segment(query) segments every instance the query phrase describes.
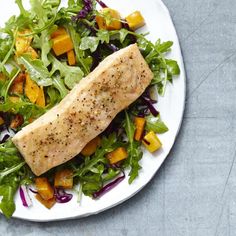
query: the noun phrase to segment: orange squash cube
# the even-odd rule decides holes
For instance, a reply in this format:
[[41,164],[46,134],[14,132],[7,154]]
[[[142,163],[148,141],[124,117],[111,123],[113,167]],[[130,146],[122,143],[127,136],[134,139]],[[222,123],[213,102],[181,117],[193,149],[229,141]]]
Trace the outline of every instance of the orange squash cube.
[[16,50],[16,56],[20,56],[24,53],[27,52],[28,49],[32,41],[33,37],[31,36],[23,36],[31,33],[32,33],[31,30],[27,29],[24,30],[19,32],[18,31],[16,38],[15,44]]
[[52,199],[54,196],[54,190],[51,186],[47,178],[43,177],[37,177],[36,179],[35,177],[35,182],[36,188],[39,194],[42,198],[42,199],[47,200]]
[[88,143],[83,149],[81,152],[81,154],[85,156],[89,156],[95,153],[96,150],[101,143],[101,141],[100,137],[97,137],[95,138]]
[[43,199],[40,194],[36,194],[35,198],[43,205],[48,209],[51,209],[54,205],[56,202],[56,201],[55,197],[52,198],[48,200]]
[[25,78],[26,78],[25,74],[21,73],[15,78],[15,79],[12,84],[10,88],[10,93],[13,94],[23,94],[24,86]]
[[110,30],[118,30],[122,28],[122,25],[120,20],[121,18],[119,12],[113,9],[109,8],[103,8],[101,11],[101,15],[97,15],[96,17],[96,21],[98,25],[99,29]]
[[52,47],[54,52],[56,55],[57,56],[61,55],[73,49],[74,48],[73,43],[69,35],[67,34],[62,34],[64,35],[60,35],[52,39],[53,45]]
[[71,50],[68,52],[67,53],[68,64],[71,66],[76,64],[76,60],[74,50]]
[[64,170],[57,171],[55,175],[54,184],[55,187],[61,187],[65,189],[69,189],[73,188],[73,171],[69,169],[62,169]]
[[139,117],[135,117],[134,121],[136,129],[135,131],[134,138],[136,141],[140,141],[142,137],[142,136],[145,126],[146,121],[145,118]]
[[145,25],[145,21],[142,15],[139,11],[136,11],[132,13],[125,18],[129,26],[132,30],[135,30]]
[[6,80],[6,76],[2,73],[0,73],[0,81],[5,81]]
[[30,78],[29,74],[26,74],[25,90],[25,94],[29,99],[32,103],[35,103],[39,95],[40,91],[40,89],[38,85]]
[[39,88],[39,90],[38,97],[36,101],[36,104],[41,107],[45,107],[45,102],[46,104],[45,99],[44,90],[42,86]]
[[58,29],[51,34],[51,38],[54,38],[60,35],[64,35],[68,33],[67,32],[65,28],[63,27],[59,27]]
[[10,128],[15,129],[22,125],[24,123],[24,119],[22,115],[18,114],[16,115],[15,115],[13,119],[12,119],[10,124]]
[[128,156],[128,154],[125,148],[124,147],[120,147],[111,152],[107,154],[107,157],[110,163],[110,164],[114,164],[118,162],[127,158]]
[[161,142],[157,136],[153,131],[150,131],[149,133],[144,136],[146,137],[144,137],[142,142],[144,146],[145,146],[148,151],[152,153],[156,151],[162,147],[162,143]]
[[0,117],[0,125],[1,125],[5,123],[2,117]]
[[38,58],[39,56],[37,52],[36,53],[35,49],[33,49],[30,45],[25,53],[29,55],[30,55],[33,60]]

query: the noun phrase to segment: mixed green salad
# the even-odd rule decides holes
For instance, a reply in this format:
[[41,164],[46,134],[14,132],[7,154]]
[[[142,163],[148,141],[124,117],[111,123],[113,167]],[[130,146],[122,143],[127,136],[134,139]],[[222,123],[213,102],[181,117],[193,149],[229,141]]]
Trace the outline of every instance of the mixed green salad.
[[[14,198],[18,189],[24,206],[28,207],[32,204],[27,191],[32,191],[38,201],[49,209],[56,203],[66,203],[77,194],[68,194],[66,189],[76,188],[80,199],[82,193],[95,199],[100,197],[115,186],[126,177],[124,170],[128,171],[128,180],[130,184],[136,179],[141,168],[139,163],[143,155],[143,147],[152,153],[161,148],[161,142],[156,134],[165,133],[168,129],[153,104],[157,103],[155,90],[163,97],[168,82],[172,82],[173,76],[179,75],[180,70],[176,61],[166,58],[166,54],[171,50],[172,42],[163,42],[159,39],[154,43],[145,38],[146,34],[140,34],[134,31],[146,24],[141,12],[137,11],[124,18],[121,17],[119,12],[110,8],[103,1],[87,0],[67,0],[67,7],[60,7],[61,0],[30,0],[31,6],[30,10],[25,9],[21,0],[14,0],[20,9],[20,15],[11,17],[0,30],[0,189],[0,209],[7,218],[11,217],[15,210]],[[154,74],[153,80],[142,96],[133,103],[130,107],[118,114],[106,130],[98,137],[90,142],[79,155],[70,161],[51,170],[42,176],[36,178],[10,139],[14,134],[46,112],[61,101],[79,81],[87,75],[105,58],[112,53],[136,42],[141,52]]]

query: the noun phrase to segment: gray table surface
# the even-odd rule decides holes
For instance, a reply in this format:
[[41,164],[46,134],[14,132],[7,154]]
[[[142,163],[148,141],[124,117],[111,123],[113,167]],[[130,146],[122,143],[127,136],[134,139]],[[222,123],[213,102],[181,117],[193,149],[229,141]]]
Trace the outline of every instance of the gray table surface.
[[49,223],[32,223],[14,219],[8,221],[0,215],[0,235],[23,235],[27,236],[40,235],[104,235],[139,236],[143,235],[150,236],[154,235],[167,236],[204,236],[213,235],[232,236],[236,235],[236,166],[234,165],[236,156],[236,66],[236,0],[164,0],[171,13],[180,39],[187,72],[187,90],[186,109],[182,128],[172,151],[160,170],[146,188],[134,197],[121,205],[98,215],[78,220]]

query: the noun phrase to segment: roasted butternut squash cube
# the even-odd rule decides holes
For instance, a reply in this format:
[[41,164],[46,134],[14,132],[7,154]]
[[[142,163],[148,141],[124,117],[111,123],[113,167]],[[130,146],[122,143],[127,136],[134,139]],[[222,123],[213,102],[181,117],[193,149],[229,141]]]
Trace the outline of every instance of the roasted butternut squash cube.
[[54,190],[51,186],[47,178],[43,177],[37,177],[36,179],[35,177],[35,182],[36,188],[38,192],[38,194],[43,198],[41,199],[47,200],[52,199],[54,196]]
[[31,36],[23,36],[29,34],[32,32],[28,29],[24,29],[26,30],[20,31],[18,32],[16,38],[15,44],[16,50],[16,56],[19,56],[26,52],[27,52],[28,49],[32,41],[33,37]]
[[96,149],[100,146],[101,142],[101,141],[100,137],[97,137],[95,138],[88,143],[83,149],[81,152],[81,154],[85,156],[89,156],[95,153]]
[[135,131],[134,138],[136,141],[140,141],[142,137],[143,134],[146,121],[145,118],[139,117],[135,117],[134,121],[136,129]]
[[56,28],[58,29],[56,30],[51,34],[51,38],[54,38],[60,35],[66,35],[67,33],[66,29],[63,27],[58,27],[60,28]]
[[144,137],[142,142],[144,146],[145,146],[148,151],[152,153],[156,151],[162,147],[162,143],[161,142],[157,136],[153,131],[150,131],[149,133],[144,136],[146,137]]
[[12,84],[10,88],[10,93],[13,94],[23,94],[24,86],[25,79],[26,77],[24,73],[20,73],[15,79]]
[[72,66],[76,64],[76,60],[74,50],[69,50],[71,51],[67,52],[67,55],[68,63],[71,67]]
[[73,49],[74,48],[73,43],[69,35],[67,34],[62,34],[64,35],[60,35],[52,39],[53,45],[52,47],[54,52],[56,55],[57,56],[61,55]]
[[15,115],[13,119],[12,119],[10,124],[10,128],[15,129],[22,125],[24,123],[24,119],[22,115],[18,114],[16,115]]
[[73,171],[69,169],[62,169],[64,170],[60,170],[56,172],[54,182],[54,186],[57,187],[61,187],[65,189],[69,189],[73,188]]
[[5,81],[6,80],[6,76],[2,73],[0,73],[0,81]]
[[38,98],[40,91],[40,89],[38,85],[30,78],[29,74],[26,74],[25,91],[24,89],[25,94],[29,99],[32,103],[35,103]]
[[107,154],[107,157],[110,163],[110,164],[114,164],[127,158],[128,156],[128,154],[125,148],[124,147],[120,147],[111,152]]
[[1,116],[0,118],[0,125],[4,124],[5,123],[3,118]]
[[129,26],[132,30],[135,30],[145,25],[145,23],[144,19],[142,15],[139,11],[136,11],[132,13],[125,18]]
[[47,208],[50,209],[53,207],[56,202],[56,198],[54,197],[48,200],[43,199],[40,194],[36,194],[35,198],[43,205]]
[[31,56],[32,59],[37,59],[39,56],[37,52],[36,53],[35,49],[33,49],[30,45],[25,53]]
[[41,107],[45,107],[46,104],[45,99],[44,90],[42,86],[40,88],[39,86],[39,91],[37,101],[36,99],[36,104]]
[[96,21],[98,25],[99,29],[110,30],[118,30],[122,28],[122,25],[120,20],[121,18],[119,12],[113,9],[109,8],[103,8],[101,11],[101,15],[97,15],[96,17]]

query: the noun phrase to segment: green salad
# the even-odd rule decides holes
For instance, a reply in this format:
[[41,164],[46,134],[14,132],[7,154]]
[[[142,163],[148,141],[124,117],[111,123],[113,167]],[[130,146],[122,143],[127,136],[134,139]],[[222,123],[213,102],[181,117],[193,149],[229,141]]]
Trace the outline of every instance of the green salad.
[[[16,208],[14,199],[18,189],[23,205],[28,208],[31,204],[29,189],[39,202],[49,209],[56,203],[65,203],[76,197],[80,200],[82,194],[97,199],[114,187],[127,176],[130,185],[137,178],[141,167],[139,163],[143,155],[143,150],[146,149],[152,153],[160,149],[162,145],[157,135],[168,131],[168,127],[164,123],[155,105],[158,95],[164,96],[167,83],[172,82],[173,77],[181,74],[177,61],[166,58],[166,54],[170,51],[173,44],[171,41],[163,42],[159,39],[153,43],[146,38],[146,34],[137,33],[136,30],[145,24],[145,20],[139,11],[132,12],[123,19],[117,10],[109,8],[104,2],[92,0],[67,0],[67,7],[61,7],[61,0],[30,0],[31,9],[26,11],[21,0],[14,0],[20,11],[20,15],[11,17],[0,30],[0,209],[8,219],[12,216]],[[105,58],[118,50],[136,43],[154,75],[152,82],[142,95],[124,111],[120,112],[105,131],[85,146],[81,153],[70,161],[64,164],[52,169],[42,176],[36,178],[12,142],[11,137],[25,126],[29,124],[60,102],[80,80],[85,77]],[[68,188],[75,190],[72,194],[67,192]]]

